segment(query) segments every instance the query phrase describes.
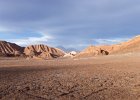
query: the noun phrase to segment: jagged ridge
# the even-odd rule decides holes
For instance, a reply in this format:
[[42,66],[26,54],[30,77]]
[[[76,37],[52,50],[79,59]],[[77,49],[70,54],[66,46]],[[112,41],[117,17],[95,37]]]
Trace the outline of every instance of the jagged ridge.
[[19,55],[23,53],[24,48],[17,45],[16,44],[4,41],[0,41],[0,52],[1,56],[14,56]]
[[56,48],[53,48],[46,45],[41,44],[39,45],[33,45],[29,46],[24,49],[24,53],[29,56],[36,56],[46,58],[55,58],[60,57],[64,55],[64,52]]

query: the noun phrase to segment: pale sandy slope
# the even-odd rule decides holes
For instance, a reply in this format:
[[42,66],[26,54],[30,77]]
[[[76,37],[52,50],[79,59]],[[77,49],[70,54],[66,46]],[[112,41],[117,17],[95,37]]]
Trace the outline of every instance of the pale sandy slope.
[[140,64],[139,57],[140,59],[140,54],[134,54],[132,55],[125,55],[111,56],[97,57],[85,59],[67,59],[50,61],[34,60],[21,60],[23,59],[17,60],[0,60],[0,99],[3,100],[140,100]]

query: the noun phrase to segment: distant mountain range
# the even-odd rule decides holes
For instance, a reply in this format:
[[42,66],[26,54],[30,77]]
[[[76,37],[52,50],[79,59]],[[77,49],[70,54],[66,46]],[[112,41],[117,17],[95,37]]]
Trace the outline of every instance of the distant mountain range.
[[80,51],[74,48],[66,48],[62,46],[58,46],[56,47],[62,50],[67,53],[72,52],[70,51],[74,51],[78,52]]
[[[3,57],[3,56],[8,57],[13,57],[22,56],[20,55],[27,57],[33,57],[47,59],[51,59],[61,57],[63,57],[65,54],[70,52],[73,51],[80,52],[77,49],[73,48],[65,48],[62,46],[57,46],[57,48],[46,46],[48,45],[39,44],[41,45],[33,45],[25,47],[22,47],[14,43],[12,43],[4,41],[0,41],[0,56]],[[139,52],[140,54],[140,36],[137,36],[132,39],[126,42],[123,42],[119,44],[110,45],[96,46],[90,46],[88,47],[84,50],[77,54],[76,53],[76,57],[84,57],[93,56],[104,55],[117,54],[132,53]]]
[[0,56],[3,57],[18,57],[22,55],[23,56],[33,58],[33,57],[35,58],[39,58],[48,59],[57,58],[63,56],[64,56],[65,52],[64,52],[61,50],[57,48],[50,47],[46,45],[41,44],[39,45],[31,45],[26,47],[22,47],[17,45],[16,44],[4,41],[0,41]]

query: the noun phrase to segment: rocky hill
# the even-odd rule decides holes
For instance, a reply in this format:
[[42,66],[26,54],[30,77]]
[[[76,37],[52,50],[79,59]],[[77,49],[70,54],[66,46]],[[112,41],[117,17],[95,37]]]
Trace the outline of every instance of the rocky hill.
[[[4,41],[0,41],[0,56],[2,56],[11,57],[24,55],[29,57],[32,58],[36,58],[51,59],[70,55],[71,56],[73,55],[69,54],[67,54],[63,51],[61,49],[50,47],[46,45],[40,44],[42,45],[33,45],[26,47],[25,48],[17,45],[16,44]],[[137,36],[132,39],[126,42],[125,42],[118,44],[112,45],[96,46],[90,46],[86,48],[86,49],[79,53],[73,56],[75,57],[87,57],[98,56],[114,54],[120,54],[129,53],[140,52],[140,36]]]
[[96,46],[90,46],[88,47],[77,55],[76,57],[89,57],[101,55],[105,55],[116,54],[120,54],[129,53],[140,52],[140,36],[137,36],[132,39],[126,42],[123,42],[119,44],[111,45]]
[[126,42],[124,42],[120,44],[120,48],[112,52],[114,54],[127,53],[129,53],[140,52],[140,36],[137,36],[132,39]]
[[55,58],[62,57],[65,53],[61,50],[57,48],[50,47],[46,45],[40,44],[42,45],[32,45],[25,48],[24,51],[25,55],[30,56],[28,57],[33,57],[34,56],[46,59],[50,59]]
[[108,51],[102,49],[102,48],[94,46],[90,46],[88,47],[84,50],[75,56],[78,57],[89,57],[103,55],[108,55],[109,54]]
[[17,45],[16,44],[4,41],[0,41],[0,56],[8,56],[6,57],[20,56],[22,53],[23,55],[23,52],[24,48]]

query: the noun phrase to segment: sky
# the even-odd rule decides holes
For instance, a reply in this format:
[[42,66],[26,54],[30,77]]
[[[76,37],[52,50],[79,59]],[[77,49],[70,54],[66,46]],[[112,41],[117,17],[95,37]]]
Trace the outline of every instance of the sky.
[[51,46],[57,47],[58,46],[62,46],[68,48],[76,48],[80,50],[90,45],[109,45],[119,43],[127,40],[135,36],[140,34],[140,0],[0,0],[0,40],[4,40],[15,43],[22,46],[25,46],[33,44],[45,44]]

